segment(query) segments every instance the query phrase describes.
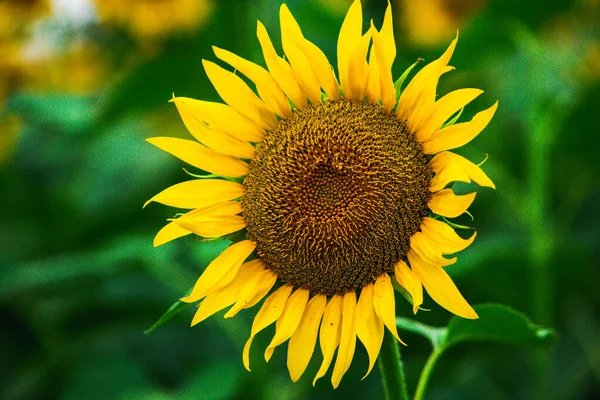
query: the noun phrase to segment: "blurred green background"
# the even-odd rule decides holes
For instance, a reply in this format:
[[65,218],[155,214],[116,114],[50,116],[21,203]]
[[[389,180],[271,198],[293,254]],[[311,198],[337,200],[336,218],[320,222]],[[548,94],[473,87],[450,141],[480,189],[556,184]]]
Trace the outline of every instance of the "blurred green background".
[[[325,378],[313,390],[311,382],[320,361],[318,350],[305,376],[296,385],[290,382],[285,365],[284,345],[267,365],[259,354],[271,338],[267,332],[256,339],[252,373],[245,372],[240,357],[256,308],[228,321],[218,315],[191,329],[192,306],[149,335],[143,332],[193,284],[202,270],[226,245],[202,243],[187,237],[154,249],[151,240],[174,210],[155,204],[140,208],[148,198],[170,185],[187,179],[182,163],[143,141],[150,136],[188,136],[174,106],[167,102],[172,94],[218,101],[202,69],[201,58],[216,60],[210,45],[226,48],[262,64],[255,32],[257,18],[264,23],[278,46],[278,0],[0,0],[0,323],[0,398],[5,399],[251,399],[381,398],[383,393],[377,368],[362,382],[368,359],[360,344],[351,369],[335,392]],[[533,322],[556,328],[559,337],[552,349],[534,350],[487,344],[460,345],[445,354],[433,372],[427,399],[600,399],[600,171],[600,1],[596,0],[393,0],[398,53],[393,72],[396,77],[420,56],[429,61],[440,55],[459,28],[461,37],[451,64],[458,69],[441,79],[440,94],[462,87],[481,87],[486,93],[464,112],[465,119],[499,99],[500,109],[485,132],[459,152],[478,163],[490,154],[484,168],[497,185],[497,191],[481,190],[471,210],[480,235],[449,271],[471,304],[494,302],[506,304],[529,315]],[[350,2],[346,0],[288,0],[288,4],[308,38],[323,48],[334,66],[337,33]],[[430,349],[425,339],[407,332],[399,332],[409,346],[402,349],[409,387],[412,391]],[[435,325],[446,325],[451,316],[426,297],[424,306],[433,310],[419,313],[416,319]],[[387,0],[363,0],[365,17],[380,26]],[[396,313],[411,317],[410,305],[399,298]]]

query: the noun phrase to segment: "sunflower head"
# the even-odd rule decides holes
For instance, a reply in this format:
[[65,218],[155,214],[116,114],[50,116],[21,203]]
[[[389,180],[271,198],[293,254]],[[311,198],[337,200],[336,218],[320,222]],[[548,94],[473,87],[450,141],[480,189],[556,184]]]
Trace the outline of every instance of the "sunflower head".
[[338,38],[338,76],[334,74],[325,54],[305,37],[286,5],[281,5],[280,16],[284,58],[277,53],[264,26],[258,22],[257,34],[265,59],[266,69],[223,49],[214,48],[216,56],[255,84],[256,93],[234,72],[204,60],[207,75],[226,104],[177,97],[173,99],[188,130],[197,141],[169,138],[150,138],[151,143],[209,174],[170,187],[148,200],[191,211],[171,220],[156,236],[155,246],[192,233],[207,238],[235,238],[233,243],[207,267],[184,302],[200,302],[192,326],[228,306],[227,319],[265,299],[256,315],[243,354],[244,365],[250,370],[250,346],[256,334],[276,322],[275,334],[264,355],[268,362],[277,346],[288,341],[288,369],[294,382],[304,373],[319,338],[323,361],[313,383],[327,372],[337,351],[331,379],[336,388],[351,363],[358,337],[369,354],[369,374],[380,351],[385,326],[397,339],[394,281],[409,292],[415,314],[423,301],[423,286],[435,302],[461,317],[478,318],[475,312],[462,296],[443,267],[457,262],[452,255],[472,244],[476,234],[463,240],[446,221],[465,213],[476,194],[455,195],[449,185],[457,180],[494,188],[493,183],[478,166],[449,150],[462,146],[478,135],[493,117],[497,104],[479,113],[468,122],[454,123],[454,116],[483,91],[464,88],[436,98],[439,76],[453,69],[448,64],[457,43],[456,38],[442,56],[421,69],[401,93],[390,72],[396,55],[391,8],[386,10],[382,28],[363,31],[361,4],[358,0],[351,4]]

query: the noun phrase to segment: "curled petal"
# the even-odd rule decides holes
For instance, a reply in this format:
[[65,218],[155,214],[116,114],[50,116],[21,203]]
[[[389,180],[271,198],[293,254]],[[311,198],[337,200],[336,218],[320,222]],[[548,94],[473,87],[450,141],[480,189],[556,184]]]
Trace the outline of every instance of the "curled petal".
[[442,129],[437,132],[427,141],[423,145],[423,150],[425,154],[434,154],[443,151],[460,147],[468,143],[473,139],[488,125],[496,111],[499,102],[496,102],[493,106],[476,114],[471,121],[463,123],[459,123]]
[[429,114],[421,126],[415,130],[418,142],[424,142],[430,138],[451,116],[460,110],[484,92],[482,90],[466,88],[453,91],[447,94],[435,102]]
[[433,265],[426,262],[413,251],[409,249],[408,258],[412,269],[417,275],[428,293],[434,301],[449,311],[464,318],[473,319],[479,318],[476,313],[460,293],[450,277],[442,267]]
[[424,234],[437,244],[438,247],[442,250],[443,254],[453,254],[463,250],[469,246],[474,240],[476,236],[476,232],[468,239],[463,239],[447,224],[429,217],[424,217],[421,223],[421,229]]
[[459,181],[469,183],[473,180],[480,186],[485,187],[495,188],[494,184],[482,169],[465,158],[457,154],[445,151],[435,155],[429,164],[432,170],[436,174],[430,183],[430,191],[435,192],[442,189],[451,182]]
[[433,194],[427,206],[435,213],[449,218],[454,218],[460,216],[465,212],[475,199],[476,193],[473,193],[465,195],[455,195],[451,189],[443,189],[438,192]]
[[447,259],[442,256],[442,250],[427,236],[421,232],[415,232],[410,239],[410,246],[421,258],[434,265],[447,266],[455,263],[457,259],[455,257],[451,259]]
[[412,271],[404,261],[400,260],[395,266],[395,276],[398,283],[408,291],[412,298],[413,306],[413,312],[416,314],[420,306],[423,302],[423,296],[422,285],[415,273]]

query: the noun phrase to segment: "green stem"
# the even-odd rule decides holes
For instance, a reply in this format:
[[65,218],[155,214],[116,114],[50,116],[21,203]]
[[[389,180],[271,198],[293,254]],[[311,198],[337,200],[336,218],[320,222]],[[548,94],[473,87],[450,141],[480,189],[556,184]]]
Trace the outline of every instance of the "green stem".
[[[530,263],[532,270],[531,307],[534,320],[538,323],[547,325],[551,323],[552,313],[554,276],[552,272],[552,268],[548,268],[552,255],[554,244],[554,234],[552,228],[549,208],[551,153],[558,122],[556,117],[557,111],[552,116],[546,111],[538,108],[532,114],[528,128],[528,150],[527,167],[528,167],[525,223],[529,232],[530,244]],[[551,354],[546,350],[533,350],[532,361],[536,373],[535,384],[535,398],[542,399],[548,398],[550,391],[550,374]]]
[[393,335],[386,330],[383,341],[382,349],[378,358],[378,362],[382,377],[385,395],[386,400],[409,400],[406,384],[403,366],[400,356],[399,344]]
[[422,400],[426,390],[428,382],[434,366],[441,355],[442,351],[436,348],[431,354],[428,359],[421,373],[418,383],[415,395],[414,400]]

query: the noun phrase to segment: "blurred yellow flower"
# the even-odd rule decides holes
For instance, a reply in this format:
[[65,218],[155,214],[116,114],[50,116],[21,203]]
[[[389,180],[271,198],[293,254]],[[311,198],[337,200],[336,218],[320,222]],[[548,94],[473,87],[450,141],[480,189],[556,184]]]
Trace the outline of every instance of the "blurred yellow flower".
[[21,82],[23,74],[23,45],[29,24],[37,18],[46,14],[50,11],[50,7],[49,0],[0,0],[0,110],[2,109],[9,93],[13,89]]
[[486,0],[396,0],[403,11],[400,15],[401,22],[407,34],[408,38],[414,45],[427,47],[439,45],[455,35],[456,31],[464,26],[475,13],[479,9],[486,3]]
[[[243,365],[250,370],[250,347],[256,335],[275,322],[275,335],[263,355],[268,362],[278,346],[289,340],[287,364],[291,379],[296,382],[307,368],[319,337],[323,360],[313,384],[332,367],[331,384],[337,387],[353,361],[357,339],[362,342],[370,358],[367,374],[372,370],[381,348],[385,327],[400,342],[396,326],[394,283],[400,285],[411,297],[415,314],[423,300],[423,288],[439,305],[464,318],[477,318],[477,314],[461,294],[444,268],[458,259],[450,256],[468,247],[476,237],[461,238],[445,220],[465,214],[477,194],[456,195],[449,185],[459,180],[494,188],[494,184],[478,166],[449,150],[463,146],[477,136],[492,119],[498,103],[476,114],[470,121],[454,124],[452,117],[483,92],[477,89],[459,89],[438,98],[436,94],[439,77],[454,68],[448,65],[458,40],[454,39],[441,57],[422,68],[400,94],[391,72],[396,53],[391,7],[387,8],[382,27],[364,32],[361,2],[356,0],[350,7],[341,28],[337,45],[338,77],[323,52],[305,37],[285,3],[280,9],[281,41],[286,58],[279,56],[264,25],[258,21],[257,34],[268,69],[214,46],[215,55],[237,72],[232,72],[204,59],[203,64],[209,79],[226,104],[179,97],[173,99],[187,128],[197,141],[166,137],[149,138],[150,143],[209,174],[167,188],[147,201],[191,211],[172,219],[155,237],[154,246],[191,234],[211,239],[229,237],[234,242],[207,267],[184,302],[200,302],[192,326],[229,306],[226,319],[265,300],[255,318],[243,354]],[[238,75],[242,74],[256,85],[258,97]]]
[[50,12],[50,0],[0,0],[0,40],[9,38],[14,38],[16,34],[20,33],[30,22],[39,17]]
[[212,10],[212,0],[96,0],[95,2],[100,21],[125,27],[133,35],[142,39],[147,38],[153,38],[171,35],[175,33],[193,31],[202,25]]
[[27,77],[23,84],[25,89],[36,92],[56,92],[78,94],[88,94],[98,90],[105,81],[107,74],[107,66],[100,49],[95,44],[88,41],[76,41],[68,45],[66,50],[53,52],[38,59],[30,60],[23,66]]

